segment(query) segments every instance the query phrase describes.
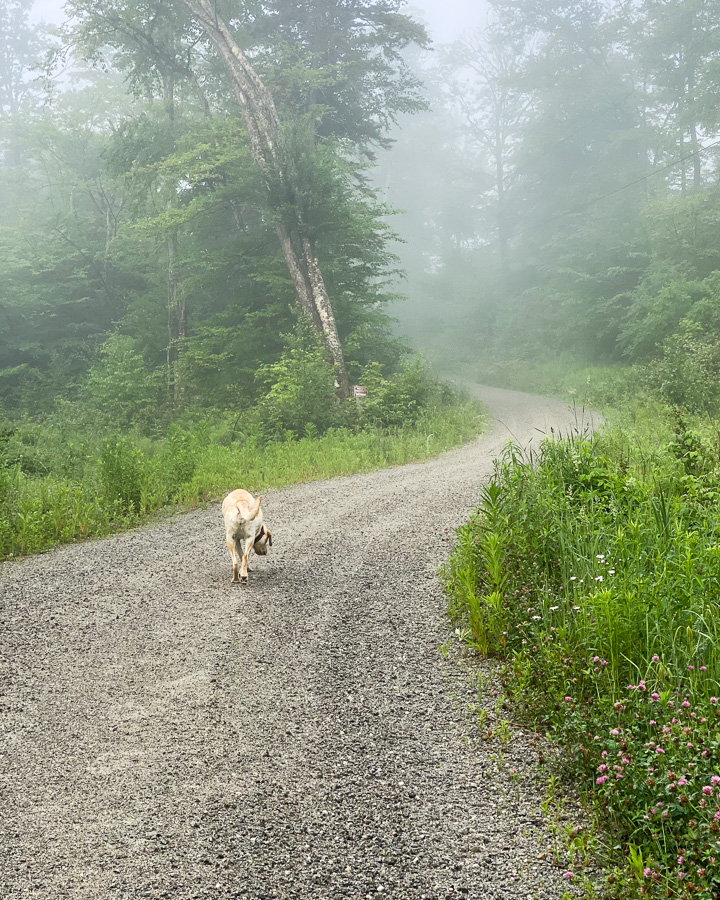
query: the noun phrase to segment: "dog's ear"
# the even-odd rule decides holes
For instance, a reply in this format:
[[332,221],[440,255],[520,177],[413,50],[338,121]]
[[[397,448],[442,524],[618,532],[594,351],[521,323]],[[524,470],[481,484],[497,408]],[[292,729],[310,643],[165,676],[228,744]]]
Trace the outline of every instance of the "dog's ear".
[[262,496],[258,496],[255,500],[250,510],[250,518],[252,519],[256,517],[259,513],[262,499]]
[[270,531],[266,526],[265,529],[267,535],[267,539],[268,545],[272,547],[272,535]]

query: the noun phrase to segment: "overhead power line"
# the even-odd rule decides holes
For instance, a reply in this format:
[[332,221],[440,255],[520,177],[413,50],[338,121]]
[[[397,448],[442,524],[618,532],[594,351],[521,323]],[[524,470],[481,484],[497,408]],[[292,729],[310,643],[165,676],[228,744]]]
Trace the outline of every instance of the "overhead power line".
[[720,138],[710,144],[699,148],[681,157],[677,158],[666,165],[650,173],[609,192],[591,200],[579,207],[577,211],[580,211],[585,208],[608,197],[612,196],[656,176],[697,155],[720,145]]

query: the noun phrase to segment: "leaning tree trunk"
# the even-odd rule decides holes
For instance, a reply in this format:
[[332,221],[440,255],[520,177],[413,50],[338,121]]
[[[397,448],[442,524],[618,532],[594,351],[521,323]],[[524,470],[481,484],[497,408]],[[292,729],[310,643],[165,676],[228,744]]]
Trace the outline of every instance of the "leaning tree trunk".
[[[167,306],[168,340],[166,355],[168,399],[178,406],[182,404],[184,397],[184,386],[181,360],[186,336],[187,313],[184,288],[178,273],[177,259],[178,255],[178,233],[174,227],[166,237],[167,277]],[[175,80],[172,71],[163,74],[163,93],[166,118],[172,128],[174,145],[175,97]],[[168,200],[167,209],[171,211],[176,201],[173,192]]]
[[168,397],[177,406],[183,403],[185,393],[181,359],[187,332],[187,313],[184,289],[177,273],[177,235],[174,231],[166,240],[167,264],[167,315],[168,319],[167,376]]
[[[226,68],[249,135],[251,154],[262,171],[271,197],[276,193],[277,186],[281,186],[281,194],[291,195],[290,167],[281,145],[280,124],[274,101],[222,19],[217,16],[213,0],[181,0],[198,20]],[[315,330],[321,334],[332,357],[341,396],[347,397],[350,392],[341,345],[331,304],[311,242],[296,207],[276,201],[274,205],[276,214],[275,228],[299,304]]]

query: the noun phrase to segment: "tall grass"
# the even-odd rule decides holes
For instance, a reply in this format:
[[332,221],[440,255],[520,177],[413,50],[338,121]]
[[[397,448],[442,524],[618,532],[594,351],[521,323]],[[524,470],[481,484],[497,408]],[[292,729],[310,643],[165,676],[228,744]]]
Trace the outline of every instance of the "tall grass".
[[588,365],[580,363],[569,356],[546,360],[535,361],[517,360],[486,360],[468,371],[467,376],[470,380],[505,388],[546,396],[555,396],[578,405],[595,409],[620,408],[630,400],[636,400],[639,395],[650,393],[651,387],[646,371],[638,366],[631,367],[623,364],[605,365]]
[[[479,432],[483,422],[476,404],[460,403],[423,413],[414,424],[394,429],[367,428],[358,432],[338,428],[318,437],[310,427],[305,438],[265,442],[252,435],[236,439],[222,427],[215,429],[205,423],[188,429],[173,427],[163,440],[114,435],[95,442],[86,435],[55,436],[33,431],[22,460],[0,466],[0,560],[38,552],[55,545],[132,527],[161,510],[179,505],[184,507],[222,497],[227,490],[240,486],[255,492],[295,483],[372,470],[424,459],[469,440]],[[43,455],[37,448],[42,445],[51,449]]]
[[680,418],[667,420],[652,434],[642,421],[636,432],[609,428],[593,439],[577,435],[544,444],[535,456],[511,447],[497,465],[495,476],[470,522],[461,529],[447,575],[451,616],[462,625],[467,641],[483,654],[505,658],[509,689],[523,714],[550,729],[565,748],[567,768],[611,828],[625,865],[611,875],[608,891],[615,896],[716,897],[720,885],[720,712],[720,468],[713,446]]

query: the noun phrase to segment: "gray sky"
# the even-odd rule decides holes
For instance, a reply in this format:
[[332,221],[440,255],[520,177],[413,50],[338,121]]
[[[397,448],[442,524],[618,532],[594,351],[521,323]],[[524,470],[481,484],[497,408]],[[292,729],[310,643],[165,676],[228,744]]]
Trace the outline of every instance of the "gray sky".
[[[432,38],[436,43],[445,43],[458,38],[464,30],[471,29],[485,23],[487,12],[487,0],[410,0],[408,11],[418,10],[428,27]],[[54,23],[62,22],[62,0],[36,0],[33,10],[32,19],[42,19]]]
[[488,8],[487,0],[410,0],[408,8],[409,13],[416,10],[420,12],[421,18],[425,21],[433,41],[437,43],[445,43],[456,39],[461,36],[464,31],[486,24]]
[[65,18],[62,10],[63,4],[63,0],[35,0],[30,13],[30,21],[44,21],[53,24],[60,24]]

